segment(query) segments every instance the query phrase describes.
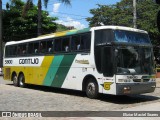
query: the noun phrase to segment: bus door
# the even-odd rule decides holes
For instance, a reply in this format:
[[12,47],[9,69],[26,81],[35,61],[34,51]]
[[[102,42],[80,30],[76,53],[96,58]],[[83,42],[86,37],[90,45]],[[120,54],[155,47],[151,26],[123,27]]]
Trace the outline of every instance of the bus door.
[[104,90],[103,93],[112,94],[116,93],[115,92],[115,81],[114,68],[114,64],[115,66],[114,61],[114,57],[113,46],[106,46],[102,48],[101,51],[101,59],[102,63],[101,61],[102,72],[104,77],[103,82],[104,86]]

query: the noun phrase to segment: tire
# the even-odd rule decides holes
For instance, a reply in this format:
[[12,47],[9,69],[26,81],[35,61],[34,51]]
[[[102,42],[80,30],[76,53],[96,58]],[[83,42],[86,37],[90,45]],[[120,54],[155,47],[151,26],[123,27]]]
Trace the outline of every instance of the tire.
[[20,74],[19,76],[18,83],[20,87],[25,87],[25,78],[23,74]]
[[93,78],[89,79],[89,80],[86,85],[86,93],[87,97],[92,98],[90,99],[94,99],[98,97],[98,86],[96,82],[95,83],[95,79],[91,79]]
[[17,75],[15,73],[12,77],[13,85],[15,86],[19,86],[18,81]]

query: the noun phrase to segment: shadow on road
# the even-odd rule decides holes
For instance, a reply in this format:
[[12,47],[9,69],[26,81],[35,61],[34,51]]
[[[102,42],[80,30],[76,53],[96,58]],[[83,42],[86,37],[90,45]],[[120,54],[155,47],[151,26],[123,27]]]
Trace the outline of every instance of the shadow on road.
[[[160,99],[159,97],[148,95],[142,94],[144,95],[108,95],[100,94],[98,98],[96,99],[104,102],[116,103],[114,104],[131,104],[145,102],[154,101]],[[26,88],[27,89],[39,90],[45,92],[59,93],[60,94],[72,95],[80,97],[85,97],[87,98],[86,94],[85,93],[85,92],[74,90],[64,89],[60,88],[56,88],[44,86],[32,85],[27,85]],[[12,85],[13,87],[13,84],[6,84],[8,85]]]
[[159,97],[147,95],[116,95],[118,96],[112,95],[100,95],[100,100],[113,103],[118,104],[128,104],[139,103],[143,102],[154,101],[160,99]]

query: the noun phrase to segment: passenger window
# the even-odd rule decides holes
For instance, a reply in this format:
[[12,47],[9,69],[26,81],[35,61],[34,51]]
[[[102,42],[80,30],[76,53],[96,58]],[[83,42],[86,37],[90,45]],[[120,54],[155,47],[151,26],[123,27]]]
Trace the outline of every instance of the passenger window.
[[46,53],[47,52],[46,48],[47,44],[46,46],[46,41],[42,41],[41,43],[40,41],[40,45],[39,52],[42,53]]
[[18,46],[18,52],[17,50],[18,54],[19,55],[25,55],[27,52],[27,45],[25,44],[21,45],[23,44],[19,45]]
[[16,56],[17,54],[17,46],[11,46],[10,53],[11,56]]
[[35,54],[39,53],[39,43],[33,43],[34,49],[34,54]]
[[59,52],[62,51],[61,45],[62,43],[62,39],[55,39],[55,43],[54,46],[55,52]]
[[53,53],[53,41],[47,41],[47,53]]
[[69,43],[69,39],[70,41],[69,37],[62,39],[62,51],[69,52],[69,48],[70,46]]
[[76,50],[80,50],[81,49],[80,42],[80,35],[76,35],[78,36],[72,36],[71,45],[71,50],[76,51]]
[[33,43],[29,43],[28,46],[29,50],[28,48],[28,53],[30,54],[34,54],[34,50]]
[[9,46],[6,46],[5,51],[5,57],[9,57],[10,55],[10,51]]
[[89,33],[85,34],[84,33],[81,37],[81,49],[86,50],[90,50],[91,42],[91,34]]
[[5,52],[6,56],[7,57],[12,56],[16,56],[17,54],[17,46],[15,45],[11,46],[7,46],[6,49],[6,54]]

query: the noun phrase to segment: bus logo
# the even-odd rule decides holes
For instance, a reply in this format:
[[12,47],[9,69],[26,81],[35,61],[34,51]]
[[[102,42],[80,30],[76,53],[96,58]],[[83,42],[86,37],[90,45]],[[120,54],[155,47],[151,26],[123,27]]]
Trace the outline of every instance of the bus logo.
[[106,90],[110,90],[111,83],[112,84],[114,83],[112,82],[104,82],[104,89]]
[[39,59],[37,58],[30,58],[28,59],[19,59],[19,64],[38,64],[39,63]]

